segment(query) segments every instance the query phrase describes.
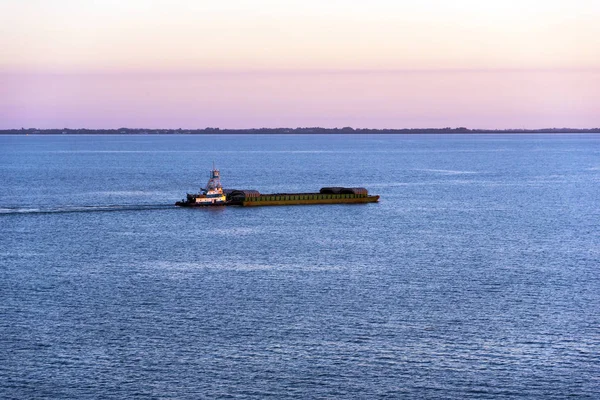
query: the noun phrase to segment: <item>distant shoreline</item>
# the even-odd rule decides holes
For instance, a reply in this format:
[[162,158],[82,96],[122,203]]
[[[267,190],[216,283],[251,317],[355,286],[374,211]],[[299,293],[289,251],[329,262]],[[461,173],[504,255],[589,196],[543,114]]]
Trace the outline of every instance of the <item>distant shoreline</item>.
[[37,129],[33,128],[21,129],[10,129],[0,130],[0,135],[76,135],[81,134],[92,135],[96,134],[111,135],[153,135],[162,134],[185,135],[228,134],[344,134],[563,134],[600,133],[600,128],[581,129],[567,128],[521,129],[504,129],[494,130],[488,129],[450,128],[412,129],[356,129],[348,127],[342,128],[268,128],[246,129],[224,129],[216,128],[194,129],[137,129],[133,128],[107,129]]

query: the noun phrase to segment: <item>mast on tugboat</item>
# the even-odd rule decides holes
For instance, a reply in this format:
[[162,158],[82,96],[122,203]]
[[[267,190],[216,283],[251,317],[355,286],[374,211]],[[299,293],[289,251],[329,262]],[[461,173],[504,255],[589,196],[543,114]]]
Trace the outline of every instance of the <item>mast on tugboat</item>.
[[209,191],[218,192],[222,193],[222,188],[220,180],[220,171],[215,168],[214,161],[213,162],[213,168],[211,171],[211,175],[209,180],[204,191],[205,191],[207,195]]

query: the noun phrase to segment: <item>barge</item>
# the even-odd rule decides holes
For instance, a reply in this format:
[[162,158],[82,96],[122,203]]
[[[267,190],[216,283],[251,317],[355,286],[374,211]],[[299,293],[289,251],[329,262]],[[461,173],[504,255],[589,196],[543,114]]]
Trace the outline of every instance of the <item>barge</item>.
[[200,194],[187,194],[187,198],[175,203],[176,206],[187,207],[197,207],[227,205],[248,207],[259,206],[294,205],[327,204],[343,204],[374,203],[379,201],[379,195],[370,195],[366,188],[327,187],[321,188],[319,192],[309,193],[284,193],[262,194],[255,190],[243,190],[235,189],[223,190],[220,181],[220,172],[213,167],[209,181],[206,189],[201,189]]
[[369,195],[366,189],[362,188],[349,188],[337,187],[333,188],[327,187],[322,189],[317,193],[287,193],[261,194],[257,191],[235,190],[231,191],[227,196],[227,202],[232,205],[249,206],[299,205],[318,204],[364,203],[369,203],[378,202],[380,196]]

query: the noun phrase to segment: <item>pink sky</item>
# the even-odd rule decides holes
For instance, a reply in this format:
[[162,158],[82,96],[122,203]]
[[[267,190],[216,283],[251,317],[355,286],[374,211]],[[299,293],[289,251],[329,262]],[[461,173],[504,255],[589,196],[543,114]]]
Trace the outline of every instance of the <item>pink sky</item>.
[[25,74],[0,77],[0,103],[2,128],[34,127],[38,128],[65,127],[109,128],[130,127],[184,128],[223,127],[231,128],[316,126],[331,127],[351,126],[379,128],[464,126],[483,128],[600,127],[600,71],[550,71],[529,70],[521,71],[350,72],[289,72],[174,74]]
[[558,1],[511,0],[482,2],[473,0],[371,1],[315,1],[233,0],[224,3],[185,0],[129,1],[106,0],[102,2],[59,0],[51,2],[6,0],[0,4],[0,49],[0,129],[27,127],[48,128],[103,128],[136,127],[161,128],[345,126],[383,128],[465,126],[478,128],[600,127],[600,2],[584,0]]

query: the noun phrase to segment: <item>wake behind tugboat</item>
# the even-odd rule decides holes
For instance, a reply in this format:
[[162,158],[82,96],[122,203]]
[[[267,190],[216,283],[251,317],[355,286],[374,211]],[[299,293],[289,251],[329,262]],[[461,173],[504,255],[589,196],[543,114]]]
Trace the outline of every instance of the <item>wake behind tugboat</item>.
[[322,187],[318,193],[286,193],[262,194],[255,190],[223,190],[220,180],[220,171],[214,168],[214,164],[206,188],[197,194],[187,194],[187,198],[175,203],[176,206],[185,207],[197,207],[230,205],[245,206],[299,205],[322,204],[343,204],[370,203],[379,202],[379,195],[369,195],[366,188]]
[[7,215],[36,214],[78,213],[99,212],[139,211],[169,209],[174,207],[170,204],[150,204],[146,205],[70,205],[50,207],[37,207],[33,206],[25,207],[0,207],[0,216]]

